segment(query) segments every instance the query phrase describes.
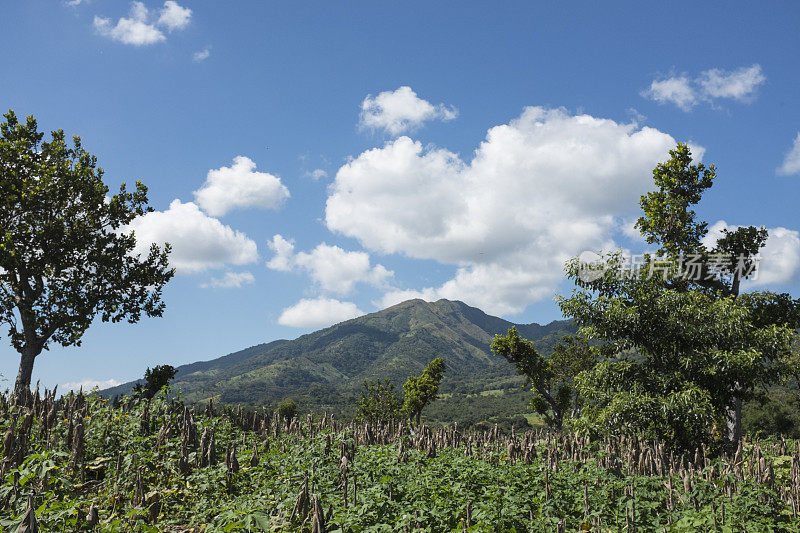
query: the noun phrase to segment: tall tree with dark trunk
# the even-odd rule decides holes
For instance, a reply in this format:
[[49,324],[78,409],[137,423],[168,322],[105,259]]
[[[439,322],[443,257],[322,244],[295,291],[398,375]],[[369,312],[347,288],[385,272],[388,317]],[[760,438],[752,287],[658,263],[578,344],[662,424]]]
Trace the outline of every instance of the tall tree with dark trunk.
[[[661,245],[660,252],[673,261],[680,260],[685,257],[695,256],[702,267],[702,274],[694,281],[675,288],[684,291],[700,288],[735,298],[739,296],[742,278],[754,273],[757,265],[755,258],[766,242],[768,235],[766,228],[741,227],[734,230],[722,229],[723,235],[717,242],[712,250],[707,250],[701,241],[707,234],[707,223],[697,221],[695,211],[690,208],[699,202],[705,190],[711,187],[716,176],[715,165],[692,164],[692,157],[688,145],[680,144],[670,152],[671,158],[664,163],[657,165],[653,173],[654,182],[658,189],[643,196],[639,202],[645,214],[635,224],[649,243]],[[741,408],[743,387],[734,382],[728,412],[728,436],[731,441],[738,441],[741,436],[742,414]]]
[[51,141],[44,141],[33,116],[22,123],[10,110],[0,128],[0,322],[8,326],[8,336],[12,346],[20,353],[20,365],[15,384],[16,395],[28,393],[35,359],[53,342],[63,346],[80,345],[82,336],[96,317],[105,322],[137,322],[141,316],[161,316],[163,312],[162,289],[175,273],[168,265],[169,246],[152,246],[146,256],[135,254],[135,236],[125,228],[134,218],[152,210],[147,204],[147,187],[137,181],[135,191],[129,193],[123,183],[118,194],[110,196],[96,157],[84,150],[79,137],[74,137],[70,148],[62,130],[53,131]]
[[789,296],[765,292],[740,294],[741,282],[756,272],[757,254],[767,241],[767,230],[751,226],[722,231],[723,235],[707,248],[707,223],[697,220],[694,208],[716,177],[715,168],[693,163],[688,146],[679,143],[666,162],[657,165],[652,174],[657,189],[641,197],[642,216],[635,224],[649,244],[658,244],[660,257],[645,255],[641,264],[626,262],[620,252],[608,254],[599,275],[589,275],[577,257],[568,264],[567,274],[579,287],[570,297],[558,301],[565,316],[575,319],[586,335],[607,345],[611,355],[578,377],[577,386],[585,402],[577,425],[597,433],[624,432],[657,436],[689,448],[706,439],[733,445],[741,438],[741,401],[751,395],[755,387],[775,382],[790,351],[794,330],[800,322],[798,303]]

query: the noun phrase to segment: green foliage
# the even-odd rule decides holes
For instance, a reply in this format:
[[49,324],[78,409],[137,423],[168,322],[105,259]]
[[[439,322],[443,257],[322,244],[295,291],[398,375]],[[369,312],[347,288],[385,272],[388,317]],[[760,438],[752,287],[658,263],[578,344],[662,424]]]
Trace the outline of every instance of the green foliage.
[[779,294],[766,291],[744,293],[738,297],[738,302],[750,311],[753,324],[758,327],[765,327],[773,325],[786,327],[792,329],[800,328],[800,299],[794,299],[786,293]]
[[133,391],[148,399],[152,399],[163,387],[168,386],[170,381],[175,377],[177,370],[170,365],[158,365],[152,368],[147,368],[144,376],[145,384],[143,385],[137,383],[134,387]]
[[602,436],[620,434],[631,435],[641,435],[649,439],[662,438],[673,445],[684,450],[694,449],[698,444],[711,442],[713,424],[721,422],[722,414],[715,410],[711,395],[693,382],[683,382],[680,373],[666,376],[652,370],[649,365],[624,360],[601,362],[591,370],[580,375],[577,381],[583,400],[581,415],[573,424],[576,429]]
[[711,164],[707,169],[704,164],[693,165],[690,151],[687,145],[679,143],[676,148],[670,151],[670,160],[657,165],[653,172],[653,180],[658,190],[643,195],[639,203],[644,213],[636,223],[635,227],[640,230],[648,243],[660,245],[659,253],[675,257],[682,253],[693,253],[701,247],[700,241],[707,232],[707,223],[695,221],[696,214],[690,207],[699,202],[704,191],[711,187],[716,176],[715,166]]
[[383,381],[374,381],[365,380],[363,390],[356,406],[356,418],[370,422],[387,421],[396,420],[402,417],[403,400],[395,393],[394,385],[388,378]]
[[440,384],[443,377],[446,366],[442,358],[436,358],[429,363],[421,375],[416,377],[410,376],[405,382],[403,386],[404,399],[403,400],[403,411],[409,418],[415,420],[419,425],[422,410],[431,402],[437,398]]
[[[711,187],[716,176],[715,165],[692,164],[691,153],[687,145],[679,143],[676,148],[670,151],[670,160],[657,165],[653,172],[653,177],[657,190],[646,194],[639,200],[644,215],[638,219],[636,225],[648,243],[659,245],[658,253],[673,261],[695,256],[701,269],[699,277],[693,280],[672,279],[669,284],[681,290],[698,289],[710,291],[720,291],[724,295],[738,296],[742,277],[748,278],[755,270],[755,257],[766,242],[768,235],[766,228],[740,227],[734,230],[724,229],[722,237],[717,241],[712,250],[707,250],[701,239],[706,236],[708,223],[696,220],[696,212],[690,208],[699,202],[704,192]],[[709,259],[711,255],[725,256],[726,260],[716,263],[713,270]]]
[[777,388],[758,392],[745,404],[743,419],[744,430],[748,434],[764,438],[772,436],[781,436],[793,438],[800,438],[800,395],[797,390],[789,390]]
[[298,405],[294,400],[290,399],[285,399],[278,403],[277,410],[280,417],[287,422],[293,419],[297,415],[298,409]]
[[[581,266],[577,258],[567,264],[567,275],[579,288],[568,298],[558,298],[564,316],[574,319],[588,338],[602,343],[607,354],[606,361],[578,375],[576,382],[583,404],[577,426],[597,436],[617,433],[659,436],[680,447],[688,449],[726,437],[734,441],[740,437],[741,401],[749,399],[756,387],[775,382],[785,367],[798,317],[798,302],[785,295],[758,293],[739,296],[739,283],[746,272],[732,276],[705,266],[699,278],[689,279],[679,276],[683,255],[696,253],[707,266],[708,252],[701,242],[708,224],[698,221],[692,208],[715,179],[714,166],[692,165],[688,148],[680,143],[667,162],[657,166],[653,173],[657,190],[642,197],[643,215],[636,224],[649,243],[659,245],[665,258],[646,256],[642,266],[626,270],[620,252],[605,255],[603,275],[591,280],[581,276]],[[716,243],[713,253],[735,253],[746,268],[766,240],[766,230],[750,227],[728,232]]]
[[96,157],[84,150],[79,137],[74,137],[71,148],[62,130],[53,131],[51,141],[44,141],[33,116],[21,124],[10,110],[0,126],[0,289],[0,321],[8,326],[8,339],[21,356],[21,365],[15,388],[19,394],[28,391],[34,359],[51,343],[67,346],[80,344],[82,336],[96,316],[105,322],[138,321],[142,315],[160,317],[165,307],[161,297],[163,287],[174,275],[167,262],[168,245],[162,249],[154,245],[144,258],[133,254],[136,242],[133,233],[124,231],[127,223],[151,210],[147,204],[147,187],[137,181],[135,191],[129,193],[123,183],[118,194],[110,196]]
[[[443,300],[432,302],[414,300],[288,341],[282,340],[256,346],[213,360],[181,366],[171,388],[181,391],[186,401],[206,403],[213,394],[215,402],[250,405],[274,405],[283,398],[291,397],[309,411],[330,411],[352,417],[365,380],[391,379],[399,394],[406,377],[418,375],[433,358],[442,357],[448,365],[447,378],[442,384],[441,392],[452,392],[456,387],[466,395],[503,387],[512,380],[516,386],[520,382],[513,367],[500,358],[491,357],[488,348],[494,334],[504,332],[514,324],[458,302]],[[513,402],[501,405],[487,397],[485,404],[467,408],[463,397],[441,396],[440,400],[425,409],[426,416],[443,421],[477,421],[490,417],[524,413],[526,401],[519,395],[513,395]],[[569,321],[555,321],[547,325],[529,324],[517,326],[521,335],[533,341],[542,354],[547,355],[563,335],[577,331]],[[131,393],[132,382],[103,392],[110,396]],[[470,410],[475,407],[487,415],[478,420]]]
[[[353,447],[352,427],[338,432],[328,429],[271,434],[267,444],[259,433],[242,429],[227,416],[212,417],[196,414],[197,433],[214,430],[218,455],[235,444],[240,471],[231,473],[223,463],[199,468],[194,451],[189,447],[190,468],[182,473],[178,461],[186,444],[180,432],[142,432],[143,405],[123,399],[128,408],[116,409],[95,395],[88,398],[88,417],[78,416],[86,431],[85,460],[75,468],[70,467],[70,454],[63,447],[70,423],[59,417],[47,438],[38,417],[33,417],[28,452],[18,465],[8,467],[0,481],[0,530],[13,532],[19,526],[30,495],[40,531],[73,533],[79,531],[118,532],[203,531],[207,533],[308,531],[292,514],[306,475],[327,514],[328,531],[425,531],[441,533],[464,530],[469,515],[469,531],[665,531],[797,531],[800,523],[787,502],[792,481],[792,458],[798,442],[786,441],[784,454],[780,442],[746,443],[741,464],[747,479],[738,479],[726,458],[710,458],[710,465],[684,478],[679,473],[645,474],[625,471],[601,444],[572,444],[581,456],[576,460],[563,453],[554,469],[547,437],[532,441],[539,453],[529,463],[509,458],[505,441],[489,441],[479,449],[444,447],[433,458],[413,447],[411,438],[403,442],[405,461],[398,460],[401,441],[386,445],[358,445],[348,464],[348,502],[343,501],[341,449]],[[156,428],[175,423],[176,413],[163,396],[157,396],[148,408]],[[756,445],[773,475],[761,482],[749,471],[755,469]],[[13,411],[0,416],[0,435],[21,424]],[[99,525],[91,526],[86,517],[92,505],[98,510]],[[251,464],[252,447],[259,449],[259,460]]]
[[515,365],[519,373],[525,376],[535,392],[531,405],[538,412],[545,415],[549,424],[553,425],[558,429],[562,428],[563,412],[569,405],[569,399],[553,392],[552,388],[555,375],[549,361],[540,355],[531,342],[521,337],[516,328],[512,326],[505,335],[495,335],[490,347],[491,351],[496,355],[500,355]]
[[525,376],[534,393],[531,405],[538,413],[544,416],[547,423],[559,431],[562,427],[564,418],[571,405],[578,406],[578,398],[574,390],[574,379],[581,372],[594,366],[598,358],[598,349],[589,345],[588,339],[576,336],[566,336],[555,346],[549,359],[542,357],[531,342],[521,337],[515,326],[504,335],[495,335],[490,347],[492,353],[503,357],[516,366],[518,373]]
[[781,363],[782,374],[786,383],[796,390],[800,389],[800,349],[796,346],[785,356]]
[[[698,443],[712,440],[712,427],[716,424],[718,430],[724,427],[727,410],[734,397],[746,399],[755,387],[777,379],[779,365],[789,352],[794,333],[787,326],[757,323],[749,299],[722,298],[699,291],[682,292],[664,287],[662,279],[643,276],[617,279],[620,272],[614,270],[611,282],[596,281],[596,294],[581,291],[559,301],[565,315],[575,318],[589,336],[603,343],[615,353],[615,360],[599,365],[578,378],[578,387],[584,400],[582,411],[582,427],[606,434],[616,431],[666,436],[679,445],[692,448]],[[607,261],[610,271],[618,267],[613,255]],[[568,274],[574,278],[578,275],[574,263]],[[691,410],[682,415],[683,404]]]
[[554,348],[549,358],[549,365],[554,378],[560,382],[571,386],[574,379],[579,373],[592,368],[596,363],[601,354],[602,349],[596,346],[592,346],[587,338],[581,335],[564,336]]
[[722,230],[723,236],[718,239],[712,254],[720,255],[728,258],[725,262],[720,264],[722,271],[732,273],[718,277],[725,283],[725,291],[738,297],[742,275],[747,280],[756,270],[755,258],[761,249],[766,243],[769,234],[764,227],[758,228],[751,226],[748,227],[740,227],[732,231],[727,229]]

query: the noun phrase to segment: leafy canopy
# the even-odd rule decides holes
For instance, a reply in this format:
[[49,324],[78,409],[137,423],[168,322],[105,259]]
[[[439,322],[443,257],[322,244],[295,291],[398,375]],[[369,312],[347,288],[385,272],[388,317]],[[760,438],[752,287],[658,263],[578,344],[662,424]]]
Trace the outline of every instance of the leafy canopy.
[[692,253],[699,249],[701,240],[707,232],[707,223],[697,221],[695,212],[690,207],[699,202],[704,191],[711,187],[716,176],[715,165],[710,165],[707,169],[703,164],[693,165],[690,151],[687,145],[680,144],[670,152],[670,160],[657,165],[653,172],[653,179],[657,189],[642,196],[640,205],[644,213],[635,224],[649,244],[657,244],[661,246],[659,253],[674,256],[684,253]]
[[[758,319],[760,308],[753,308],[751,298],[718,297],[696,290],[683,292],[664,287],[662,279],[643,277],[615,282],[613,292],[600,281],[594,293],[584,290],[560,301],[562,313],[575,319],[585,334],[605,344],[613,356],[578,376],[577,385],[583,399],[582,417],[578,424],[584,429],[600,432],[643,433],[689,447],[712,438],[711,429],[724,427],[728,408],[736,397],[744,398],[758,385],[774,381],[792,340],[793,332],[785,326]],[[609,257],[608,268],[619,273],[620,263]],[[567,274],[574,279],[578,275],[575,264]]]
[[374,381],[366,380],[364,383],[364,389],[361,393],[356,406],[356,419],[373,422],[397,420],[402,417],[403,400],[396,393],[392,381],[388,379]]
[[670,150],[669,160],[656,166],[653,172],[653,181],[658,189],[641,196],[640,203],[643,213],[635,225],[648,243],[659,245],[658,254],[673,262],[693,259],[700,269],[696,279],[671,278],[667,284],[680,290],[704,290],[738,296],[742,277],[747,278],[755,271],[755,257],[766,242],[769,233],[764,227],[758,228],[752,226],[721,230],[723,235],[709,251],[702,242],[708,231],[708,223],[698,220],[692,207],[700,201],[704,192],[712,186],[716,176],[715,165],[692,164],[691,152],[686,144],[679,143],[675,149]]
[[154,367],[146,369],[144,377],[145,383],[144,385],[137,383],[134,387],[134,391],[151,400],[162,388],[168,385],[171,380],[175,377],[177,371],[172,365],[158,365]]
[[508,330],[507,335],[495,335],[490,348],[493,353],[503,357],[516,366],[518,373],[525,376],[534,393],[531,405],[538,413],[544,416],[547,423],[557,429],[561,429],[565,415],[573,403],[577,404],[577,396],[574,390],[574,379],[580,372],[594,366],[599,354],[599,348],[590,346],[585,337],[573,336],[564,337],[560,343],[555,346],[550,358],[543,357],[535,348],[533,343],[521,337],[515,326]]
[[404,400],[402,408],[409,418],[415,419],[419,424],[422,410],[432,401],[438,397],[439,386],[443,377],[446,366],[442,358],[436,358],[429,363],[420,376],[412,376],[407,379],[403,386]]
[[62,130],[53,131],[51,141],[44,141],[33,116],[21,124],[10,110],[0,126],[0,321],[8,327],[8,336],[13,347],[24,356],[16,389],[29,387],[33,358],[52,342],[67,346],[80,344],[83,335],[96,316],[105,322],[137,322],[142,315],[161,316],[163,312],[162,288],[174,275],[167,262],[168,244],[162,249],[154,244],[145,258],[134,254],[136,241],[132,232],[127,232],[126,227],[133,219],[151,210],[147,204],[147,188],[139,181],[131,193],[123,183],[118,193],[110,197],[108,188],[102,181],[103,171],[97,164],[97,159],[82,148],[80,137],[73,137],[70,147]]
[[290,421],[295,417],[298,411],[298,405],[294,400],[290,399],[285,399],[278,403],[277,409],[278,415],[288,423]]
[[[739,295],[739,284],[747,271],[732,275],[721,268],[704,267],[695,278],[682,277],[684,256],[695,253],[705,265],[711,256],[701,242],[707,233],[707,223],[698,221],[692,208],[715,178],[714,166],[692,165],[689,149],[681,144],[670,152],[670,160],[657,166],[653,174],[657,190],[642,197],[643,215],[636,224],[650,244],[658,244],[664,257],[645,256],[643,264],[636,267],[626,264],[620,251],[605,255],[602,276],[584,279],[577,257],[567,264],[567,275],[578,286],[569,298],[558,298],[563,314],[575,320],[586,336],[605,345],[608,354],[599,364],[577,376],[576,384],[582,399],[581,417],[575,422],[578,427],[595,434],[642,433],[688,448],[722,437],[722,427],[741,422],[741,411],[734,408],[759,385],[775,382],[789,353],[798,317],[798,302],[789,296],[764,292]],[[711,253],[737,253],[736,262],[755,267],[755,256],[767,239],[766,229],[749,227],[723,233]],[[728,437],[738,439],[735,431]]]

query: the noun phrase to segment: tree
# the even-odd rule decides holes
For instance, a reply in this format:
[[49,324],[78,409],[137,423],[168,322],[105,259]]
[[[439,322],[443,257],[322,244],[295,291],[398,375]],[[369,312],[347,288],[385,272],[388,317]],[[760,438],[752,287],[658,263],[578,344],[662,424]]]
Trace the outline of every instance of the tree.
[[696,252],[707,231],[707,223],[695,221],[696,214],[690,207],[698,203],[704,191],[711,187],[716,176],[715,165],[706,168],[703,164],[693,165],[690,150],[686,144],[678,144],[676,148],[670,151],[670,160],[657,165],[653,172],[653,180],[658,189],[642,196],[640,202],[644,215],[638,219],[635,225],[649,244],[660,244],[659,253],[674,256]]
[[396,420],[402,415],[403,400],[394,392],[394,385],[388,378],[382,382],[378,381],[373,382],[368,380],[364,381],[364,391],[362,391],[356,406],[356,418],[367,421],[372,422]]
[[729,407],[734,399],[747,396],[757,385],[773,381],[776,377],[777,364],[784,356],[791,341],[792,332],[787,327],[763,326],[755,322],[753,313],[743,302],[731,297],[720,298],[698,291],[679,292],[673,289],[665,289],[661,280],[629,279],[606,297],[580,292],[560,302],[564,314],[575,319],[588,335],[604,343],[614,355],[577,377],[577,386],[583,400],[579,425],[583,429],[599,433],[645,434],[651,438],[665,439],[680,447],[691,448],[714,439],[712,428],[724,429]]
[[421,375],[416,377],[412,376],[407,379],[403,386],[404,397],[403,408],[403,412],[419,426],[422,411],[427,405],[438,397],[438,391],[446,366],[442,358],[436,358],[429,363]]
[[738,296],[742,277],[748,277],[756,270],[754,259],[766,242],[768,235],[766,228],[741,227],[734,230],[722,229],[723,235],[712,250],[708,250],[702,241],[707,234],[708,223],[696,220],[696,212],[691,207],[700,201],[704,192],[711,187],[716,176],[715,165],[692,164],[691,153],[687,145],[679,143],[676,148],[670,151],[670,160],[657,165],[653,172],[653,180],[658,189],[642,196],[639,202],[644,214],[637,221],[635,226],[649,244],[659,244],[658,253],[671,261],[682,261],[693,255],[694,262],[700,269],[695,279],[678,278],[669,280],[669,286],[681,291],[692,290],[718,291],[724,295]]
[[175,368],[170,365],[156,365],[153,369],[147,368],[144,377],[145,382],[144,386],[138,382],[134,387],[134,392],[139,394],[148,399],[152,399],[163,387],[167,386],[174,377],[177,372]]
[[290,399],[285,399],[278,403],[277,410],[279,417],[286,421],[287,425],[296,415],[298,410],[298,406],[294,400]]
[[599,348],[590,346],[585,337],[567,336],[555,347],[549,359],[542,357],[531,342],[521,337],[516,328],[512,326],[505,335],[495,335],[489,349],[496,355],[500,355],[516,366],[518,373],[525,376],[534,393],[531,405],[537,412],[545,417],[546,422],[557,430],[561,430],[566,411],[573,405],[577,408],[578,398],[574,391],[573,379],[582,371],[592,367],[599,356]]
[[125,228],[134,218],[152,210],[147,204],[147,188],[139,181],[134,192],[128,192],[123,184],[117,194],[110,197],[95,156],[84,150],[79,137],[73,137],[72,147],[68,146],[62,129],[52,132],[52,140],[45,143],[34,118],[30,117],[22,124],[11,110],[0,125],[0,321],[7,326],[11,344],[20,354],[20,365],[15,387],[15,394],[28,394],[35,358],[53,342],[65,346],[80,345],[82,336],[96,317],[105,322],[137,322],[141,316],[161,316],[163,312],[162,289],[175,273],[168,265],[169,246],[152,246],[145,258],[135,254],[135,236]]
[[[756,264],[754,259],[769,237],[765,227],[740,227],[734,230],[723,229],[723,235],[716,243],[712,250],[707,250],[702,241],[707,232],[707,223],[695,221],[696,213],[689,208],[698,203],[704,191],[711,187],[716,176],[715,166],[693,165],[690,151],[687,145],[680,144],[670,152],[670,160],[657,166],[652,174],[658,189],[643,196],[640,202],[644,215],[635,223],[648,243],[660,245],[659,253],[666,254],[668,259],[674,262],[693,255],[702,267],[698,278],[675,288],[679,290],[705,290],[718,293],[722,297],[730,296],[739,297],[741,280],[755,272]],[[742,386],[733,382],[726,423],[730,440],[737,441],[741,437],[742,417]]]
[[[660,245],[661,258],[646,255],[640,265],[626,265],[621,253],[606,254],[602,276],[584,278],[577,257],[567,265],[567,273],[578,288],[570,297],[558,299],[564,316],[574,318],[585,335],[606,345],[610,356],[575,379],[584,403],[578,423],[585,430],[601,433],[644,433],[651,437],[664,438],[679,446],[692,448],[713,438],[735,442],[740,438],[742,400],[751,394],[756,386],[775,381],[789,352],[797,317],[797,302],[787,295],[755,293],[739,296],[740,281],[752,274],[756,254],[766,240],[766,230],[751,227],[725,232],[710,251],[703,244],[708,224],[697,221],[692,207],[711,185],[715,176],[714,166],[692,165],[689,149],[680,143],[667,162],[657,166],[653,174],[658,190],[642,197],[643,215],[636,224],[649,243]],[[689,256],[699,268],[690,276],[686,276]],[[729,428],[727,435],[720,435],[727,424]]]

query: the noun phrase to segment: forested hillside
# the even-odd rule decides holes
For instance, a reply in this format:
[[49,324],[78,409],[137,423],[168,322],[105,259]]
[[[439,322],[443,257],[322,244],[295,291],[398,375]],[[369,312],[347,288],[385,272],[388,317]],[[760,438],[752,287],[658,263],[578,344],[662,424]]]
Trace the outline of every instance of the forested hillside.
[[[179,367],[172,390],[180,391],[186,401],[204,401],[210,398],[225,403],[269,406],[286,397],[294,398],[304,410],[336,409],[350,413],[364,380],[389,378],[399,385],[410,375],[418,374],[433,357],[443,357],[448,369],[442,387],[443,398],[433,405],[428,415],[431,420],[470,423],[524,415],[531,396],[522,389],[524,381],[504,359],[490,355],[489,346],[494,335],[505,332],[514,324],[457,301],[426,302],[418,299],[404,302],[381,311],[338,324],[291,341],[281,340],[259,345],[212,360]],[[563,335],[575,332],[568,321],[554,321],[547,325],[531,324],[516,325],[521,334],[532,340],[543,353],[548,353]],[[130,392],[133,382],[102,392],[108,396]]]

